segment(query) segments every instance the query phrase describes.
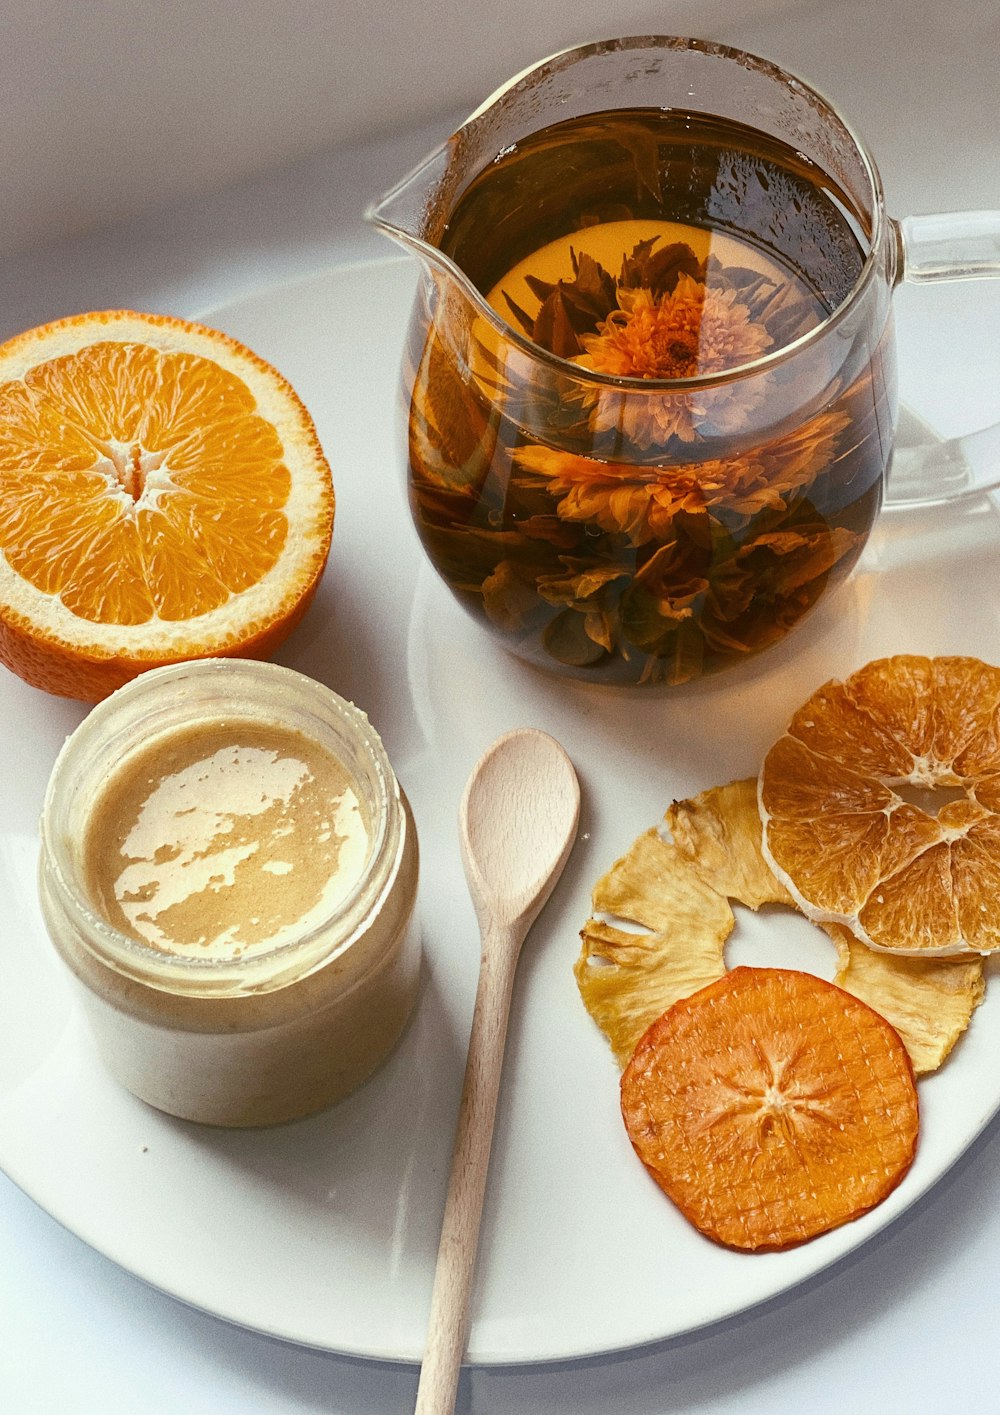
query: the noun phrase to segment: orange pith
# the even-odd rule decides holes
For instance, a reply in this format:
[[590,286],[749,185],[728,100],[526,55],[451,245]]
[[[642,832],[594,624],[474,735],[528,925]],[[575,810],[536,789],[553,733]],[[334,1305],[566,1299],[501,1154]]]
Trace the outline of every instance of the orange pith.
[[148,666],[212,653],[269,653],[297,621],[317,584],[329,546],[334,503],[330,478],[311,420],[288,384],[247,349],[215,331],[180,320],[116,311],[74,317],[30,332],[0,347],[0,659],[36,686],[82,698],[98,698]]
[[645,1033],[621,1079],[622,1113],[634,1149],[658,1184],[703,1234],[726,1246],[753,1251],[790,1247],[857,1217],[883,1200],[906,1174],[915,1154],[919,1124],[918,1104],[911,1063],[898,1036],[879,1014],[838,988],[806,973],[780,969],[738,968],[668,1009]]
[[[800,708],[765,760],[758,780],[764,857],[803,911],[816,921],[845,924],[868,947],[927,956],[992,951],[1000,947],[1000,913],[993,902],[1000,896],[1000,670],[973,658],[930,658],[902,655],[870,663],[843,682],[826,683]],[[944,789],[949,797],[935,810],[934,794]],[[906,799],[915,790],[926,794],[922,800]]]

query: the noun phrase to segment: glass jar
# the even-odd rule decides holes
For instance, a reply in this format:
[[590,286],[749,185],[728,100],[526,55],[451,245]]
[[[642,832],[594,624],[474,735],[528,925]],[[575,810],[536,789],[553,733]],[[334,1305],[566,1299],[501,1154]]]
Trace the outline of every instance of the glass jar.
[[[378,735],[362,711],[310,678],[274,664],[231,659],[208,659],[149,671],[98,705],[64,744],[52,771],[41,820],[40,897],[49,936],[74,979],[99,1051],[110,1072],[129,1090],[160,1110],[191,1120],[226,1126],[250,1126],[285,1121],[318,1111],[351,1092],[379,1066],[400,1036],[416,998],[421,948],[413,914],[419,873],[415,823]],[[278,727],[317,743],[344,766],[368,826],[368,851],[359,877],[341,903],[274,944],[232,956],[183,956],[128,935],[104,917],[87,877],[84,845],[95,805],[111,773],[127,767],[129,757],[178,731],[219,724]]]

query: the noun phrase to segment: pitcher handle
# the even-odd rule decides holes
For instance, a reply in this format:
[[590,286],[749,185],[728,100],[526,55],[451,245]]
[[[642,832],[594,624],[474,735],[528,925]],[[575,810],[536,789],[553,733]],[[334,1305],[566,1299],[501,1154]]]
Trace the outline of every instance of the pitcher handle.
[[[941,504],[961,497],[988,492],[1000,488],[1000,423],[959,437],[895,448],[886,488],[886,505],[892,507]],[[899,251],[899,278],[914,283],[1000,277],[1000,211],[981,210],[907,217],[894,223]]]

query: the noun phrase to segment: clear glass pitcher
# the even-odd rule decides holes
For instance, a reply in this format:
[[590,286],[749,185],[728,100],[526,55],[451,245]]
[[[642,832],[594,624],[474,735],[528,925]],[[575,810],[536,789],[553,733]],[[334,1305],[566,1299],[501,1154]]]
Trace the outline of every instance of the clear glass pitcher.
[[886,214],[879,172],[864,144],[826,99],[769,61],[717,44],[668,36],[595,43],[550,57],[501,88],[443,145],[369,211],[369,219],[423,262],[402,371],[411,507],[432,563],[464,604],[517,655],[563,674],[614,683],[683,682],[726,667],[780,640],[855,564],[883,502],[940,502],[1000,486],[1000,426],[905,453],[888,477],[897,411],[891,296],[896,283],[1000,275],[1000,213],[986,212],[893,219]]

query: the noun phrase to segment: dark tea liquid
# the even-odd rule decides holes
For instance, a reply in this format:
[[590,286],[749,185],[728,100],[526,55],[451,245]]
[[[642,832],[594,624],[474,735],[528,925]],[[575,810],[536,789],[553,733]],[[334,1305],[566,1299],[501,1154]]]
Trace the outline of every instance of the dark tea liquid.
[[894,383],[884,340],[830,378],[828,394],[787,415],[789,391],[811,356],[806,349],[760,376],[724,378],[699,388],[662,383],[747,369],[809,336],[852,292],[866,259],[864,223],[824,174],[791,148],[735,123],[684,113],[642,110],[594,115],[550,127],[518,145],[475,179],[451,215],[441,245],[508,326],[542,354],[535,367],[484,319],[457,318],[455,301],[443,297],[431,317],[417,315],[411,330],[410,485],[415,521],[432,561],[457,594],[524,658],[596,681],[687,681],[777,642],[854,565],[878,509],[892,426]]

